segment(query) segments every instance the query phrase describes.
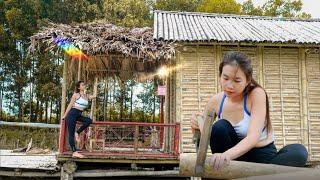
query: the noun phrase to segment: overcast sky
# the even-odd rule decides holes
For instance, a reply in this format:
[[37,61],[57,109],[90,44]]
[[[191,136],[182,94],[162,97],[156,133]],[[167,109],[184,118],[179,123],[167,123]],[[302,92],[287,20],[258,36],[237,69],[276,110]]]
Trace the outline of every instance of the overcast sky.
[[[312,18],[320,18],[320,13],[319,9],[320,5],[320,0],[302,0],[303,4],[302,11],[311,14]],[[259,5],[261,6],[268,0],[252,0],[255,6]],[[237,2],[242,3],[247,0],[236,0]]]

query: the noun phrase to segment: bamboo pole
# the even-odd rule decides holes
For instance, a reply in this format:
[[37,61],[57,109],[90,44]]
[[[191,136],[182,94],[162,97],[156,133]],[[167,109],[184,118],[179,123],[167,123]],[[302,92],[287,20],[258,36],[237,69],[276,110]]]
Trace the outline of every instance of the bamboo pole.
[[274,174],[261,176],[257,176],[240,179],[237,180],[240,180],[278,180],[288,179],[293,180],[319,180],[320,175],[320,171],[317,169],[308,170],[301,171],[286,173]]
[[[90,115],[91,113],[91,117],[94,122],[96,121],[96,112],[95,114],[96,110],[96,99],[95,97],[92,101],[91,111]],[[95,77],[94,84],[93,93],[97,95],[98,78],[99,77]]]
[[263,47],[261,46],[256,47],[258,48],[258,53],[259,69],[259,84],[264,87],[265,87],[264,84],[264,75],[263,77],[264,73],[263,60]]
[[203,125],[199,121],[199,125],[202,126],[201,139],[200,137],[199,147],[197,153],[196,164],[194,168],[195,175],[198,176],[202,176],[204,172],[205,168],[204,165],[206,158],[207,154],[207,150],[211,133],[211,125],[215,118],[216,118],[216,114],[213,107],[212,103],[209,103],[206,107],[204,113],[204,121]]
[[[221,45],[218,45],[216,46],[217,50],[217,57],[216,61],[218,68],[222,60],[222,50]],[[217,86],[218,84],[217,88],[217,92],[220,92],[221,90],[220,81],[219,72],[218,70],[216,74],[217,80]]]
[[[170,102],[169,95],[170,88],[169,86],[170,82],[170,78],[168,77],[166,77],[165,84],[166,89],[165,98],[165,106],[164,119],[164,123],[169,123],[169,117],[170,119],[169,115],[170,113],[169,114],[170,109],[169,104],[170,106],[169,100]],[[167,151],[168,151],[169,145],[168,147],[169,139],[169,130],[166,126],[164,129],[164,150]]]
[[303,143],[310,151],[310,147],[308,147],[309,143],[307,142],[309,141],[308,134],[309,133],[308,130],[308,107],[307,85],[307,78],[306,63],[305,48],[299,48],[300,62],[299,68],[300,70],[300,105],[301,109],[300,113],[301,121],[301,128],[303,132],[301,133],[303,138]]
[[[209,164],[209,160],[211,156],[208,156],[204,163],[204,168],[201,177],[205,178],[224,179],[231,179],[248,177],[253,176],[257,176],[274,174],[285,173],[300,171],[305,171],[307,168],[299,168],[295,167],[283,166],[271,164],[266,164],[256,163],[237,161],[231,161],[229,166],[223,168],[218,171],[213,170],[213,169]],[[180,155],[180,159],[179,170],[180,176],[190,177],[196,175],[194,170],[196,165],[196,161],[197,155],[193,153],[184,153]]]
[[65,59],[63,67],[63,73],[62,90],[61,107],[61,111],[60,116],[61,118],[64,114],[66,109],[66,100],[67,88],[66,84],[67,78],[67,72],[68,64],[67,66],[68,60],[68,59],[67,55],[64,55],[64,59]]
[[280,46],[279,49],[279,66],[280,82],[280,93],[281,109],[282,131],[283,142],[283,146],[287,145],[286,144],[285,133],[285,129],[284,114],[283,93],[283,84],[282,79],[283,81],[282,71],[281,56],[282,52],[282,48]]
[[79,82],[81,79],[81,70],[82,64],[82,60],[80,59],[78,63],[79,63],[78,66],[77,79]]

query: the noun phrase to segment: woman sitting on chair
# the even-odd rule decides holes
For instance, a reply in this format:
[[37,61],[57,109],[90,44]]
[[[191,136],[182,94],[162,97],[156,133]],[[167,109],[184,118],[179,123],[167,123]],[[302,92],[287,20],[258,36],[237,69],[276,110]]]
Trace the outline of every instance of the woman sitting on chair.
[[[210,98],[208,106],[214,107],[213,111],[218,115],[218,120],[213,124],[211,134],[210,143],[212,154],[213,154],[210,160],[210,164],[216,171],[223,166],[229,164],[230,160],[234,160],[261,163],[267,163],[290,166],[295,166],[300,167],[305,166],[308,157],[308,153],[305,147],[300,144],[291,144],[284,147],[278,152],[274,144],[274,134],[269,114],[269,108],[268,97],[265,91],[252,77],[252,67],[249,58],[242,53],[238,52],[230,52],[225,55],[219,67],[220,83],[223,91]],[[192,130],[199,129],[195,113],[191,119],[191,124]]]
[[[72,97],[70,102],[64,115],[62,118],[64,120],[65,118],[68,131],[68,139],[70,147],[73,153],[72,156],[73,157],[83,158],[84,156],[77,149],[75,145],[75,139],[74,141],[75,137],[77,141],[80,141],[80,133],[88,127],[92,123],[92,119],[88,117],[84,117],[82,114],[83,110],[88,107],[89,103],[88,101],[94,98],[96,98],[96,95],[89,95],[85,94],[85,85],[83,81],[79,81],[76,83],[76,87],[75,92]],[[76,125],[76,121],[82,122],[82,126],[75,132]]]

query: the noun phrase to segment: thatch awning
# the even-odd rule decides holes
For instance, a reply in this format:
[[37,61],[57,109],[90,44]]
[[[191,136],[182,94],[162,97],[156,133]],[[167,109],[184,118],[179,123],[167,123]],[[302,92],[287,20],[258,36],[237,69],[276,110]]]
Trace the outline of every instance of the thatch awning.
[[30,37],[31,42],[27,52],[32,53],[43,53],[43,48],[47,51],[55,51],[59,50],[58,44],[56,42],[56,38],[67,40],[87,55],[89,59],[86,64],[84,69],[91,75],[103,74],[104,76],[109,75],[118,75],[123,71],[130,71],[130,74],[142,72],[150,72],[155,70],[155,68],[163,64],[167,64],[174,55],[174,48],[173,44],[169,42],[159,41],[153,39],[153,30],[149,27],[131,29],[117,26],[101,22],[86,23],[75,25],[56,24],[48,22],[46,27],[42,28],[38,33]]

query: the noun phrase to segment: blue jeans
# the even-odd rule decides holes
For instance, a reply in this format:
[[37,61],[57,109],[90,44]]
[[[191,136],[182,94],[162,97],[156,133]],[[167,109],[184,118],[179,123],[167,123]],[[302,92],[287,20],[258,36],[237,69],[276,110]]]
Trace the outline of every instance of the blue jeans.
[[79,110],[74,108],[71,108],[66,118],[66,123],[68,131],[68,140],[70,147],[73,152],[77,151],[75,144],[74,137],[75,133],[76,123],[78,121],[82,123],[82,125],[77,131],[78,135],[79,134],[88,127],[89,127],[92,122],[92,119],[82,116],[82,111]]
[[[306,149],[303,145],[299,144],[291,144],[284,147],[278,151],[277,150],[273,142],[263,147],[254,148],[249,151],[245,154],[234,160],[242,161],[253,162],[257,163],[274,164],[289,166],[301,167],[305,166],[306,162],[308,158],[308,153]],[[233,147],[242,140],[238,138],[238,137],[233,127],[230,122],[224,119],[221,119],[213,124],[211,133],[210,144],[212,153],[222,153]]]

